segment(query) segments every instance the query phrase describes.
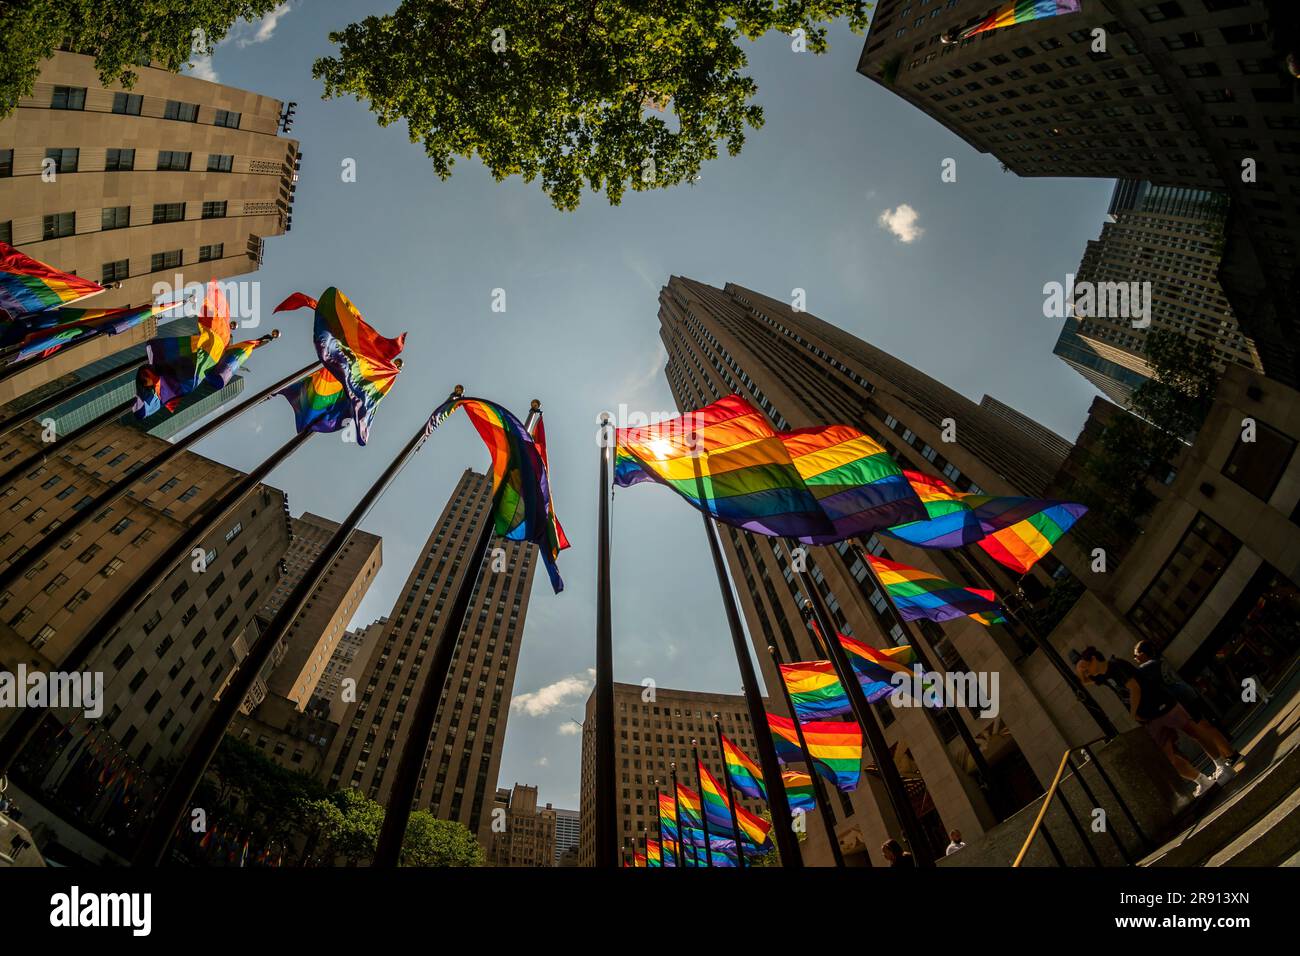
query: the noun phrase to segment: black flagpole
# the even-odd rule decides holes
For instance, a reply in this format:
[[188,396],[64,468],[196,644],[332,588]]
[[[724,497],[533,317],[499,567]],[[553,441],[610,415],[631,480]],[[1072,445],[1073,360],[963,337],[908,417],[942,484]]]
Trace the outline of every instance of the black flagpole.
[[63,404],[81,394],[97,386],[131,372],[146,363],[147,357],[143,356],[120,366],[106,371],[81,382],[75,383],[0,421],[0,438],[6,437],[23,424],[36,419],[41,415]]
[[723,737],[719,713],[713,715],[724,775],[724,784],[731,814],[733,834],[737,848],[738,866],[741,870],[746,867],[741,833],[738,821],[738,814],[735,794],[732,785],[723,742]]
[[601,416],[599,479],[597,574],[595,708],[596,728],[595,776],[596,782],[595,818],[596,845],[595,862],[597,867],[614,869],[617,865],[616,830],[617,818],[617,801],[615,789],[616,755],[614,732],[614,691],[613,684],[609,498],[610,492],[610,459],[613,444],[608,413]]
[[[170,570],[189,555],[201,541],[216,530],[234,508],[269,474],[316,433],[306,431],[294,435],[275,452],[204,509],[191,526],[157,557],[150,564],[98,619],[99,626],[86,632],[58,664],[64,672],[79,671],[98,647],[112,640],[117,631],[145,599],[160,587]],[[0,777],[7,771],[46,712],[46,708],[29,706],[20,710],[0,737]]]
[[795,728],[799,744],[802,751],[814,790],[815,798],[836,867],[844,867],[845,863],[830,808],[825,783],[816,767],[813,757],[806,741],[802,726],[780,669],[782,662],[779,652],[774,645],[769,645],[768,649],[777,667],[778,674],[777,681],[780,685],[790,718]]
[[190,749],[161,799],[149,824],[142,834],[131,863],[136,866],[157,866],[163,858],[168,845],[181,822],[196,788],[219,747],[229,726],[274,650],[311,596],[315,588],[364,516],[423,440],[428,430],[426,421],[407,442],[358,502],[312,563],[267,627],[256,639],[232,675],[227,686],[190,744]]
[[810,603],[810,609],[824,636],[824,645],[863,732],[894,811],[917,866],[933,866],[931,849],[914,811],[875,714],[868,703],[844,650],[835,637],[837,632],[810,573],[796,570]]
[[[401,848],[410,814],[417,795],[419,777],[438,715],[438,704],[453,660],[455,647],[465,623],[487,551],[495,530],[494,510],[488,508],[478,539],[466,555],[463,574],[437,643],[423,671],[423,680],[396,768],[373,864],[378,868],[393,868],[399,865]],[[530,431],[539,412],[540,402],[533,400],[524,428]],[[458,385],[448,400],[459,398],[464,391]]]
[[267,387],[246,401],[220,414],[177,442],[168,444],[156,455],[132,468],[85,506],[71,515],[55,532],[46,536],[0,573],[0,592],[5,590],[27,571],[48,555],[64,538],[98,516],[110,505],[124,496],[133,484],[218,429],[274,395],[282,389],[312,372],[321,365],[317,360]]
[[683,868],[682,855],[682,848],[683,836],[680,819],[679,793],[678,789],[676,764],[674,760],[671,764],[673,791],[674,820],[676,831],[675,847],[674,848],[678,869]]
[[692,738],[692,746],[696,772],[697,791],[700,801],[700,815],[706,852],[706,866],[710,868],[713,866],[706,805],[703,791],[697,743],[696,738]]

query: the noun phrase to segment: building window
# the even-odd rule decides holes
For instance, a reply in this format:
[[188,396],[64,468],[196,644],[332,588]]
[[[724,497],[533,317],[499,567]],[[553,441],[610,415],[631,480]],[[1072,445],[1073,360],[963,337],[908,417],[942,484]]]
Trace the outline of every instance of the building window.
[[1257,498],[1266,501],[1270,498],[1290,463],[1296,447],[1296,440],[1258,420],[1255,423],[1255,440],[1250,442],[1238,440],[1223,469],[1224,474]]
[[170,151],[159,151],[157,167],[158,170],[183,171],[188,171],[190,167],[191,156],[190,152]]
[[75,233],[75,211],[44,216],[43,225],[43,240],[49,240],[70,236]]
[[14,153],[13,149],[0,149],[0,178],[11,177],[13,174],[13,163]]
[[182,221],[185,215],[185,203],[163,203],[153,205],[153,224]]
[[227,201],[212,201],[204,202],[202,208],[202,218],[206,219],[221,218],[226,217],[227,209]]
[[0,241],[10,244],[12,244],[12,220],[8,221],[0,222]]
[[140,115],[142,106],[142,96],[138,94],[133,94],[122,92],[116,92],[114,96],[112,112],[117,114]]
[[55,86],[53,92],[51,103],[51,109],[76,110],[85,110],[86,87]]
[[239,129],[240,125],[242,113],[223,110],[215,110],[214,125],[230,128]]
[[219,243],[210,245],[202,245],[199,249],[199,261],[203,262],[217,260],[223,258],[224,252],[224,243]]
[[106,207],[102,210],[101,225],[101,230],[108,230],[128,227],[130,223],[130,207],[124,206],[122,207]]
[[231,172],[233,167],[233,155],[227,154],[209,154],[207,167],[208,171],[224,172]]
[[151,256],[151,271],[156,272],[166,269],[177,268],[182,265],[182,250],[178,250],[156,253]]
[[105,171],[130,171],[134,169],[135,149],[111,148],[106,151]]
[[1199,607],[1241,547],[1238,539],[1206,516],[1198,514],[1179,543],[1143,595],[1130,611],[1128,617],[1142,636],[1153,639],[1161,649],[1174,639]]
[[199,108],[197,104],[193,104],[172,100],[166,102],[164,117],[166,119],[192,123],[197,122]]
[[79,148],[48,148],[45,152],[46,163],[53,160],[56,173],[74,173],[78,171],[79,159]]
[[129,259],[116,260],[118,261],[104,263],[102,269],[102,277],[101,284],[106,285],[126,280],[129,276]]

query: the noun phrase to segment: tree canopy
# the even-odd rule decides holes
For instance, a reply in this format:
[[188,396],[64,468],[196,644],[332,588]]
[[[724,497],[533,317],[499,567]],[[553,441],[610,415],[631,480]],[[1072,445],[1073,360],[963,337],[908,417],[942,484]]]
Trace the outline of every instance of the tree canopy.
[[103,84],[131,87],[136,77],[133,67],[154,62],[175,73],[194,56],[208,55],[238,19],[256,20],[274,8],[283,0],[54,0],[11,0],[0,5],[0,119],[13,112],[19,99],[31,94],[43,61],[64,45],[71,50],[93,56]]
[[[308,859],[317,851],[317,845],[323,843],[325,860],[341,858],[353,866],[370,862],[376,851],[385,813],[383,806],[353,788],[344,788],[323,798],[305,804],[304,813],[309,840]],[[424,867],[482,866],[486,855],[474,835],[461,823],[436,819],[428,809],[412,812],[409,818],[401,850],[400,865]]]
[[619,204],[627,188],[640,191],[694,181],[704,161],[717,157],[720,141],[733,156],[742,150],[746,127],[761,127],[763,110],[753,102],[758,86],[741,72],[748,60],[737,42],[778,30],[814,54],[826,50],[826,22],[845,16],[855,33],[866,27],[868,4],[851,0],[657,0],[652,4],[610,0],[531,0],[527,3],[486,0],[404,0],[393,14],[369,17],[330,35],[339,55],[317,59],[312,72],[323,81],[326,98],[350,95],[368,104],[382,126],[406,120],[412,142],[422,142],[438,176],[447,179],[458,157],[478,157],[498,181],[517,175],[530,182],[540,177],[543,190],[558,209],[575,210],[584,188],[604,193],[612,205]]

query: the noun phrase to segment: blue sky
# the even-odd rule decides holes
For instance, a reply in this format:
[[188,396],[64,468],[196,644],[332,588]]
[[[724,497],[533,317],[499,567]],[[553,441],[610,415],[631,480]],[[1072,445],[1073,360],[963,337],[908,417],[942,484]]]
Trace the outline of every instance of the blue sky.
[[[976,400],[987,391],[1072,439],[1082,425],[1093,388],[1051,354],[1062,320],[1044,318],[1042,286],[1076,270],[1085,242],[1099,233],[1112,183],[1106,180],[1020,179],[854,70],[863,39],[833,27],[827,55],[795,53],[781,36],[746,45],[767,125],[750,133],[743,153],[707,164],[697,185],[628,196],[618,208],[591,194],[574,214],[554,211],[537,185],[496,181],[475,161],[460,161],[451,180],[440,182],[402,125],[382,129],[361,103],[322,100],[310,64],[331,50],[326,34],[366,15],[394,10],[397,1],[317,0],[231,34],[199,74],[299,104],[294,130],[304,153],[291,234],[268,240],[261,282],[262,325],[282,328],[284,338],[253,356],[246,395],[312,359],[309,312],[268,315],[287,294],[338,285],[385,334],[408,333],[405,371],[381,408],[366,448],[319,435],[270,478],[288,492],[291,509],[339,519],[456,382],[523,413],[534,396],[544,402],[557,508],[574,547],[559,558],[567,589],[555,597],[539,572],[526,623],[499,784],[537,783],[542,801],[578,807],[580,738],[569,718],[581,718],[594,659],[596,423],[600,410],[671,411],[657,320],[657,291],[674,272],[719,286],[730,280],[781,299],[805,288],[807,310],[902,358]],[[614,506],[615,678],[689,689],[739,692],[739,679],[698,517],[663,488],[642,486],[619,493]],[[384,538],[384,567],[352,623],[359,626],[387,613],[461,470],[486,468],[487,454],[464,418],[450,421],[407,467],[362,526]],[[277,399],[206,441],[198,450],[236,467],[250,468],[292,434],[291,410]],[[956,159],[957,182],[939,179],[944,158]],[[356,182],[342,182],[342,163],[356,160]],[[505,289],[505,313],[492,312],[494,289]]]

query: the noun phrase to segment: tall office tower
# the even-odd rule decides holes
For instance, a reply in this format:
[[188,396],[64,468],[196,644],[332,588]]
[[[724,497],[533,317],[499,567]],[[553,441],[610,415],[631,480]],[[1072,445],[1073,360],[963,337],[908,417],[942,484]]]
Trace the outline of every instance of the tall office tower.
[[[287,698],[298,711],[306,710],[329,661],[382,564],[382,538],[359,529],[353,532],[309,597],[306,604],[272,652],[257,686],[250,692],[246,707],[258,704],[267,693]],[[284,558],[284,573],[260,610],[259,617],[269,622],[281,609],[284,602],[339,528],[339,523],[307,512],[291,520],[292,539]]]
[[1122,179],[1116,181],[1107,213],[1113,219],[1123,212],[1141,212],[1164,216],[1223,224],[1227,218],[1229,204],[1227,195],[1219,191],[1176,186],[1160,186],[1146,180]]
[[1300,318],[1293,291],[1298,253],[1294,224],[1300,220],[1300,130],[1286,58],[1295,39],[1296,5],[1255,0],[1173,0],[1145,3],[1122,0],[1085,0],[1080,11],[985,32],[952,44],[941,38],[979,22],[991,9],[984,0],[882,0],[877,5],[857,70],[931,116],[980,152],[991,153],[1008,169],[1022,176],[1090,176],[1143,179],[1166,186],[1225,191],[1232,205],[1220,279],[1243,327],[1257,344],[1268,375],[1293,384],[1300,379],[1295,342],[1300,336]]
[[[183,452],[133,486],[133,490],[71,536],[0,596],[0,630],[23,642],[51,668],[56,668],[74,644],[89,631],[103,633],[102,643],[82,669],[105,673],[105,714],[94,725],[113,736],[143,772],[183,751],[231,669],[248,653],[243,633],[279,575],[278,563],[289,541],[283,492],[259,485],[203,543],[204,562],[186,560],[176,567],[119,630],[102,616],[160,552],[182,536],[214,497],[240,477],[240,472],[190,452]],[[2,493],[5,507],[0,519],[0,550],[7,565],[20,557],[37,540],[57,533],[59,525],[127,471],[165,447],[166,443],[133,429],[112,425],[97,430],[17,481]],[[39,447],[39,433],[26,427],[0,441],[0,461],[11,461]],[[60,722],[74,718],[73,713],[59,713]],[[51,717],[45,729],[58,730]]]
[[1112,402],[1122,406],[1127,405],[1131,394],[1148,380],[1146,376],[1102,354],[1094,341],[1083,337],[1080,333],[1081,322],[1073,316],[1067,316],[1052,352],[1087,380]]
[[431,810],[437,818],[462,822],[486,845],[518,655],[536,561],[535,545],[494,538],[482,568],[467,566],[466,553],[491,515],[491,477],[466,469],[438,519],[393,608],[358,684],[360,699],[348,707],[328,764],[330,787],[353,787],[384,804],[388,801],[394,768],[407,738],[406,713],[421,690],[423,662],[446,628],[442,618],[466,572],[478,576],[466,618],[456,641],[451,668],[439,702],[437,719],[419,778],[414,806]]
[[492,829],[487,848],[487,860],[490,865],[501,867],[554,867],[557,860],[556,831],[556,811],[548,804],[544,807],[538,807],[537,786],[515,784],[512,789],[497,788],[492,815],[500,822]]
[[[961,490],[1000,494],[1039,494],[1055,476],[1060,454],[1000,413],[975,403],[914,368],[810,314],[733,284],[720,289],[675,276],[660,293],[660,333],[669,357],[665,372],[679,410],[696,408],[738,391],[782,429],[833,423],[853,424],[877,440],[904,468],[943,478]],[[964,618],[938,627],[922,621],[916,629],[935,663],[953,671],[999,672],[1001,711],[979,720],[963,713],[1001,787],[1022,804],[1038,795],[1051,779],[1068,740],[1088,739],[1094,728],[1057,673],[1015,625],[989,628]],[[875,706],[922,823],[942,849],[944,829],[956,826],[969,835],[986,829],[994,819],[970,772],[974,764],[962,744],[951,711]],[[720,535],[767,688],[779,686],[767,646],[777,646],[786,660],[823,659],[802,619],[806,599],[786,542],[721,526]],[[881,648],[907,641],[907,635],[849,543],[805,549],[806,565],[842,631]],[[862,544],[869,550],[957,581],[1006,591],[1015,581],[1029,596],[1042,599],[1054,582],[1050,572],[1068,573],[1051,553],[1023,580],[973,554],[923,550],[873,537]],[[898,833],[873,776],[844,804],[832,800],[838,838],[847,855],[867,852],[877,861],[881,841]],[[830,850],[810,838],[808,854],[812,862],[827,862]]]
[[[1222,241],[1221,224],[1212,218],[1191,218],[1138,208],[1125,209],[1112,202],[1112,211],[1098,240],[1089,241],[1075,277],[1074,334],[1092,352],[1137,374],[1144,382],[1154,376],[1145,356],[1147,337],[1153,331],[1173,332],[1210,345],[1221,368],[1233,362],[1263,372],[1254,344],[1243,335],[1216,276]],[[1140,314],[1134,296],[1148,305],[1150,314]],[[1127,400],[1131,389],[1117,391]],[[1090,294],[1081,300],[1081,287]]]
[[[0,125],[0,238],[35,258],[111,287],[88,301],[102,307],[155,301],[155,285],[225,280],[256,271],[262,262],[264,239],[289,231],[300,156],[297,141],[279,136],[282,102],[265,96],[150,67],[135,67],[138,79],[130,91],[103,87],[91,57],[59,51],[46,62],[33,92]],[[138,336],[99,338],[97,348],[120,348],[145,340]],[[234,296],[234,308],[248,307],[251,297]],[[71,348],[60,362],[75,360],[77,348]],[[46,371],[61,375],[76,364]]]
[[554,812],[555,816],[555,852],[554,865],[559,866],[565,855],[571,851],[576,855],[580,845],[581,829],[581,817],[579,811],[556,808]]
[[980,407],[1001,418],[1043,449],[1044,453],[1063,463],[1073,444],[1050,429],[1008,405],[986,394],[981,398]]
[[313,712],[323,714],[336,723],[341,721],[348,702],[343,699],[342,691],[344,679],[351,678],[359,684],[360,673],[379,638],[387,621],[385,616],[362,628],[352,628],[345,632],[339,639],[314,690],[309,707]]
[[[693,739],[700,758],[717,780],[722,781],[723,766],[713,718],[719,714],[724,734],[757,761],[757,750],[744,696],[614,683],[615,737],[617,744],[617,825],[621,857],[630,864],[634,853],[643,850],[646,831],[652,840],[658,838],[657,793],[671,794],[673,763],[677,765],[678,783],[700,792],[693,757]],[[595,692],[588,698],[582,736],[579,866],[595,866]],[[766,812],[766,803],[740,797],[740,804],[755,813]]]

